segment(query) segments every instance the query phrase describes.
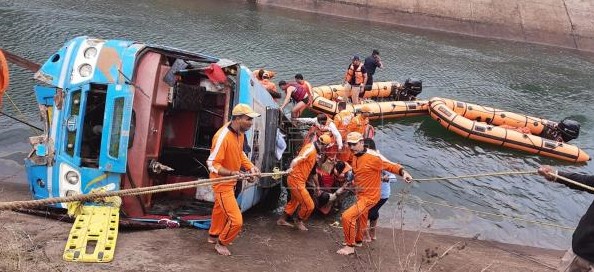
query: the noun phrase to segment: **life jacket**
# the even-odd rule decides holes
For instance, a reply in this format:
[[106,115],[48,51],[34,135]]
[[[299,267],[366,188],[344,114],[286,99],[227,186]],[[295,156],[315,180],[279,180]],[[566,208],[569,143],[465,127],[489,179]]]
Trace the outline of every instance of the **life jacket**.
[[306,97],[307,97],[307,90],[301,85],[295,82],[296,83],[288,83],[288,85],[294,87],[295,89],[291,94],[291,98],[297,103],[301,101]]
[[[296,83],[304,88],[309,98],[313,97],[312,93],[311,92],[311,88],[312,90],[311,84],[307,81],[304,80],[303,82],[305,82],[302,84]],[[311,105],[313,103],[313,99],[310,99],[308,105]]]
[[369,135],[373,128],[369,129],[369,119],[364,117],[361,115],[356,115],[351,121],[348,126],[348,132],[358,132],[360,133],[366,138],[365,136],[371,136]]
[[349,67],[345,76],[345,81],[350,84],[352,81],[354,75],[355,77],[355,85],[359,85],[365,83],[363,82],[364,78],[362,70],[363,65],[361,64],[355,69],[352,63]]
[[319,185],[321,190],[328,191],[328,192],[332,191],[333,187],[335,187],[335,178],[333,174],[326,171],[318,167],[317,166],[316,171],[316,172],[318,176]]
[[343,110],[334,116],[334,122],[337,128],[343,139],[346,139],[346,137],[348,133],[348,126],[351,121],[353,117],[353,113],[347,110]]

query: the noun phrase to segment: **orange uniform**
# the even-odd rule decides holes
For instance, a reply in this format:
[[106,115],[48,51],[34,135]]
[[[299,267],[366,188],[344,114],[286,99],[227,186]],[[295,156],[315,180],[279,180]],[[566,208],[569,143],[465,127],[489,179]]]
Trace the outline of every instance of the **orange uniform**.
[[352,118],[347,128],[348,132],[358,132],[362,134],[364,139],[365,138],[372,138],[373,140],[374,135],[374,131],[373,127],[370,123],[370,119],[366,117],[361,114],[358,115]]
[[[212,215],[211,226],[209,230],[210,237],[218,237],[220,244],[227,245],[233,241],[241,229],[243,223],[241,211],[237,203],[234,192],[237,181],[233,180],[221,183],[213,185],[213,189],[215,196],[215,200]],[[210,156],[207,160],[207,164],[210,172],[210,178],[216,178],[221,176],[217,173],[221,167],[231,171],[239,171],[242,166],[245,170],[249,170],[254,166],[243,151],[244,134],[233,130],[229,122],[226,125],[219,129],[213,137]]]
[[314,203],[306,188],[306,182],[316,162],[318,156],[318,152],[315,147],[314,143],[309,143],[302,148],[299,154],[291,163],[292,170],[287,179],[291,197],[285,207],[285,213],[290,216],[296,211],[299,205],[301,205],[298,214],[300,220],[304,221],[310,216],[314,209]]
[[361,114],[358,115],[352,118],[348,125],[347,129],[349,133],[352,132],[358,132],[364,135],[365,131],[366,128],[369,123],[369,119],[364,116]]
[[[354,118],[353,113],[347,110],[342,110],[334,116],[334,122],[338,130],[341,135],[343,140],[345,140],[348,133],[348,127],[352,119]],[[344,144],[342,149],[338,150],[337,159],[350,163],[352,160],[352,154],[350,150],[346,144]]]
[[353,118],[353,113],[347,110],[342,110],[334,116],[334,122],[342,137],[342,139],[346,139],[346,137],[348,133],[348,126]]
[[381,182],[381,174],[382,170],[401,175],[403,174],[403,167],[399,164],[391,162],[376,151],[370,150],[366,150],[365,152],[354,155],[353,162],[354,184],[357,189],[357,200],[355,204],[347,209],[342,215],[342,222],[345,239],[347,245],[352,246],[357,242],[362,241],[364,231],[367,227],[368,215],[368,211],[380,200]]

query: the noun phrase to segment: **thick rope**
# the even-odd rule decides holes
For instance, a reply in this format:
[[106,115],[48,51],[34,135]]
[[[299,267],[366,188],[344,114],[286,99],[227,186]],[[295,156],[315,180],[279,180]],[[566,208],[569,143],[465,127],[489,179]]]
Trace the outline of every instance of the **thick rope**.
[[[413,178],[412,182],[438,181],[442,180],[461,179],[472,178],[492,176],[513,175],[534,174],[539,173],[535,170],[527,170],[525,171],[513,171],[497,172],[478,174],[458,176],[443,177],[425,178],[421,179]],[[319,189],[337,189],[342,187],[319,187]],[[368,188],[373,188],[371,187],[358,187],[359,189]],[[294,187],[284,187],[289,189]],[[307,188],[312,187],[306,185]]]
[[115,196],[125,196],[134,195],[149,194],[168,191],[179,190],[195,187],[210,185],[226,182],[229,180],[245,177],[259,176],[262,177],[274,177],[289,174],[285,171],[283,172],[266,173],[256,174],[247,174],[230,176],[208,179],[202,179],[191,181],[171,184],[167,184],[154,186],[137,188],[114,191],[85,194],[71,196],[25,201],[17,201],[0,203],[0,210],[8,210],[25,208],[29,208],[51,204],[79,201],[85,201],[93,199]]
[[582,183],[577,182],[568,178],[564,177],[554,173],[549,173],[549,174],[557,179],[560,179],[567,182],[585,189],[592,193],[594,193],[594,187],[589,186]]
[[531,174],[535,174],[539,173],[535,170],[529,170],[525,171],[510,171],[502,172],[486,173],[482,174],[466,175],[461,176],[441,177],[430,178],[420,179],[413,179],[413,181],[435,181],[440,180],[461,179],[470,178],[483,177],[490,176],[511,175],[516,175]]
[[[113,196],[125,196],[156,193],[168,191],[179,190],[202,186],[217,184],[241,177],[248,177],[257,175],[255,174],[247,174],[245,175],[231,176],[208,179],[201,179],[193,181],[178,183],[114,191],[71,196],[39,200],[25,201],[19,201],[0,203],[0,210],[6,210],[35,207],[51,204],[78,201],[84,201]],[[535,224],[558,228],[568,230],[574,230],[575,228],[539,221],[526,219],[519,217],[475,210],[463,207],[417,199],[413,199],[414,202],[446,207],[465,211],[477,214],[487,215]],[[459,179],[492,176],[522,174],[536,174],[538,171],[532,170],[528,171],[502,172],[460,176],[429,178],[425,179],[414,179],[414,181],[431,181],[453,179]],[[551,175],[575,185],[592,191],[594,193],[594,188],[561,176],[551,173]],[[283,172],[265,173],[260,174],[261,177],[265,177],[282,175],[286,175],[290,172],[284,171]],[[324,187],[324,189],[341,188],[339,187]],[[401,198],[404,195],[400,194]],[[288,189],[291,187],[284,187]]]

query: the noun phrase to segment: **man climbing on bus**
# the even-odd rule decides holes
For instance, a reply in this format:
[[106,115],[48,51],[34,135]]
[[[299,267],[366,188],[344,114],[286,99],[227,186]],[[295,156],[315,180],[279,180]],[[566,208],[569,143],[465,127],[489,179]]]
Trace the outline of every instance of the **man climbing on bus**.
[[306,89],[302,86],[296,83],[288,83],[282,79],[279,83],[279,87],[286,92],[284,102],[280,107],[281,113],[284,108],[291,100],[295,103],[291,112],[291,118],[298,118],[309,104],[310,98]]

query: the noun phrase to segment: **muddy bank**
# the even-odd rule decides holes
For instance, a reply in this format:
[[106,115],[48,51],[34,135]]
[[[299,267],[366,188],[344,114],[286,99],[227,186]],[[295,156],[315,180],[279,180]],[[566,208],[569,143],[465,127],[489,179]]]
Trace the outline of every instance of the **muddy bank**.
[[258,4],[282,7],[306,11],[387,23],[419,28],[458,33],[475,36],[543,44],[594,52],[594,22],[591,17],[594,12],[594,2],[590,1],[568,0],[549,0],[541,1],[519,0],[472,0],[468,1],[450,0],[255,0]]
[[[335,251],[339,248],[343,237],[341,228],[332,226],[330,221],[318,218],[309,223],[309,232],[300,232],[293,229],[275,226],[274,222],[276,215],[250,212],[245,215],[245,223],[242,233],[230,248],[234,255],[229,258],[217,255],[211,245],[206,242],[207,232],[189,228],[145,231],[120,231],[114,261],[106,264],[93,264],[71,263],[62,260],[62,254],[71,224],[50,219],[1,210],[0,239],[0,271],[161,271],[165,270],[188,271],[383,271],[553,271],[563,253],[562,251],[512,245],[473,239],[431,234],[420,231],[404,231],[397,228],[379,228],[378,240],[357,249],[357,254],[346,257],[337,255]],[[24,184],[0,183],[0,201],[28,200],[28,190]]]

